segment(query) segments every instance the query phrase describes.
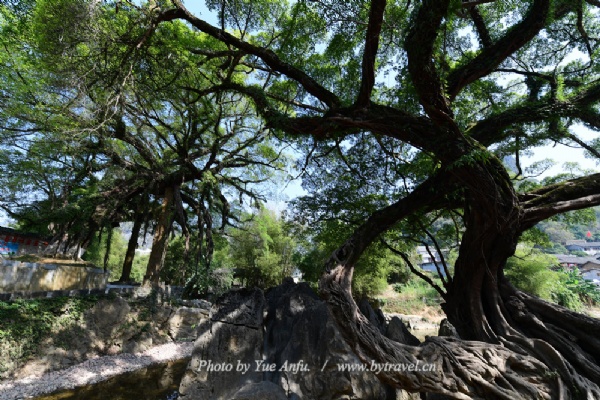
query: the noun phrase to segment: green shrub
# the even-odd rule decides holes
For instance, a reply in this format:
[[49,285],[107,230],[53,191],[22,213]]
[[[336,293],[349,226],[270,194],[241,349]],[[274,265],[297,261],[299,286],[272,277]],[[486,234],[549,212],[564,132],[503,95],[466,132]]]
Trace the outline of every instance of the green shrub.
[[584,279],[579,270],[575,269],[568,271],[562,269],[558,271],[561,277],[561,285],[556,292],[567,291],[573,294],[577,299],[579,303],[578,308],[575,308],[560,302],[557,303],[576,310],[580,310],[584,304],[596,304],[600,303],[600,291],[596,285],[589,281]]
[[509,280],[518,288],[528,293],[576,311],[582,311],[584,304],[600,304],[600,291],[592,282],[585,280],[577,269],[570,271],[562,269],[555,271],[549,268],[558,264],[555,257],[540,252],[530,246],[520,245],[515,256],[508,260],[505,272]]
[[99,299],[95,296],[87,296],[85,297],[62,297],[45,299],[19,300],[11,302],[0,302],[0,349],[11,349],[7,352],[2,350],[0,357],[0,376],[8,369],[17,365],[37,353],[40,343],[47,337],[64,328],[71,327],[82,318],[84,311],[92,307]]
[[517,250],[515,255],[508,260],[506,265],[505,274],[512,284],[521,290],[546,300],[553,300],[553,293],[560,283],[560,277],[556,272],[551,270],[550,267],[558,264],[556,258],[550,255],[544,254],[528,245],[520,245]]

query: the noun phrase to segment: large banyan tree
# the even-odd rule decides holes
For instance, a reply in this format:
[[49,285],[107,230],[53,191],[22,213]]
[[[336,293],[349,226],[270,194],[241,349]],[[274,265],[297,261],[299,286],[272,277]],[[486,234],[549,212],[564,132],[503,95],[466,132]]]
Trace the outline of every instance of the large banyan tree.
[[[600,322],[521,292],[505,278],[504,269],[522,234],[539,222],[563,213],[600,204],[600,173],[517,191],[515,177],[500,160],[507,153],[515,156],[518,172],[523,151],[552,142],[583,148],[590,157],[599,157],[599,141],[582,140],[575,125],[600,130],[600,75],[597,62],[600,36],[598,0],[348,0],[299,0],[295,2],[234,0],[206,1],[216,17],[188,8],[179,0],[139,3],[119,1],[105,6],[124,12],[145,12],[144,28],[128,57],[147,46],[169,44],[152,42],[153,34],[168,24],[182,23],[211,40],[212,46],[204,48],[189,46],[184,51],[204,57],[203,69],[212,64],[218,78],[186,89],[200,96],[231,91],[249,99],[270,129],[284,133],[287,140],[309,138],[316,143],[335,143],[340,152],[359,136],[384,150],[382,158],[371,162],[406,168],[418,164],[418,172],[388,181],[401,189],[384,191],[390,195],[340,245],[323,268],[320,289],[350,346],[365,363],[435,363],[435,371],[384,371],[377,374],[382,381],[413,392],[436,392],[455,398],[515,399],[520,398],[559,399],[575,398],[600,399]],[[430,338],[417,348],[384,338],[360,313],[351,295],[353,269],[366,247],[407,221],[420,221],[439,210],[452,210],[461,219],[459,254],[452,274],[443,282],[443,309],[461,338]],[[380,179],[386,170],[377,175],[364,174],[365,179]],[[233,72],[241,72],[249,78],[239,80]],[[369,165],[347,166],[349,172]]]

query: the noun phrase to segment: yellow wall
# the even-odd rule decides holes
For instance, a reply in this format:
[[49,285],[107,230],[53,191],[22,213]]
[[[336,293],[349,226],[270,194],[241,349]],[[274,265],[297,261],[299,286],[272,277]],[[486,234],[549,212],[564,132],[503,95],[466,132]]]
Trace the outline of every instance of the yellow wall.
[[0,266],[0,293],[4,292],[25,291],[31,292],[40,291],[63,290],[98,289],[106,288],[108,274],[101,269],[84,266],[77,266],[52,264],[27,263],[16,261],[9,261],[5,260]]

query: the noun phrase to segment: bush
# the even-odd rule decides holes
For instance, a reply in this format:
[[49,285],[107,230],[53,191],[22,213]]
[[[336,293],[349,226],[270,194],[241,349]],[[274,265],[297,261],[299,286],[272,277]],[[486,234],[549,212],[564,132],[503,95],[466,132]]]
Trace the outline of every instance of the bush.
[[528,245],[521,245],[517,250],[515,255],[508,260],[506,265],[505,274],[512,284],[521,290],[546,300],[553,300],[553,293],[559,285],[560,278],[558,274],[550,269],[551,266],[557,265],[557,261],[555,257],[544,254]]
[[579,296],[574,292],[568,288],[564,286],[559,286],[552,294],[552,298],[555,303],[564,307],[571,309],[575,311],[579,311],[583,308],[583,304]]
[[[568,271],[562,269],[558,271],[561,275],[561,289],[566,289],[575,295],[580,301],[580,303],[592,304],[596,304],[600,303],[600,291],[596,285],[589,281],[584,279],[579,270],[576,269]],[[567,305],[564,306],[571,308]]]
[[570,271],[562,269],[554,271],[549,268],[557,263],[555,257],[542,253],[528,246],[520,246],[517,250],[516,255],[508,260],[505,272],[510,281],[518,288],[528,293],[576,311],[582,310],[584,304],[591,304],[600,303],[600,290],[591,282],[585,280],[577,269]]
[[84,297],[61,297],[45,299],[21,300],[10,302],[0,302],[0,379],[9,370],[19,366],[26,359],[37,354],[41,342],[50,335],[55,335],[64,328],[72,326],[83,317],[83,313],[98,301],[98,297],[94,296]]

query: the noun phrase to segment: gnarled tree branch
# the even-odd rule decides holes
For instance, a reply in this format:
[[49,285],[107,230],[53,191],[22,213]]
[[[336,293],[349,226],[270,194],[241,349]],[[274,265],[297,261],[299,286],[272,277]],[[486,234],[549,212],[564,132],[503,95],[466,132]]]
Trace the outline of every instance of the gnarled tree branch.
[[249,54],[255,55],[261,59],[270,67],[275,71],[279,72],[298,82],[311,94],[324,103],[330,108],[337,108],[340,104],[338,97],[318,83],[311,77],[301,70],[283,61],[273,52],[265,48],[257,46],[237,38],[225,31],[215,27],[195,16],[187,10],[180,0],[173,1],[177,8],[166,12],[161,18],[166,21],[177,19],[182,19],[188,22],[197,29],[208,34],[222,42],[235,47]]
[[535,0],[524,19],[515,26],[505,35],[497,41],[493,45],[485,47],[476,57],[465,64],[459,67],[450,74],[448,78],[448,95],[453,100],[463,88],[478,79],[489,74],[502,62],[511,55],[528,43],[543,29],[550,10],[550,0]]
[[449,0],[440,0],[438,1],[430,1],[420,7],[411,29],[406,38],[405,43],[408,59],[408,69],[419,96],[420,101],[429,117],[436,123],[443,126],[454,126],[451,109],[444,93],[443,86],[441,82],[433,60],[434,44],[443,18],[448,12]]
[[356,107],[363,107],[368,105],[375,82],[375,63],[383,20],[384,13],[386,5],[386,0],[372,0],[369,17],[369,21],[366,34],[362,65],[362,79],[359,93],[356,102]]

